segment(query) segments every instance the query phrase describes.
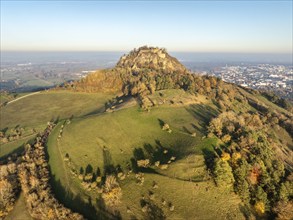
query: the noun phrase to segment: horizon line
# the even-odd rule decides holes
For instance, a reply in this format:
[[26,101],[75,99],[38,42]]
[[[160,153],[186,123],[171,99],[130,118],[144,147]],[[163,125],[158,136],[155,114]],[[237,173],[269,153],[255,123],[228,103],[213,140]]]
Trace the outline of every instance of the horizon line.
[[[291,52],[270,52],[242,51],[206,51],[186,50],[168,50],[167,48],[167,52],[184,53],[211,53],[218,54],[216,53],[227,54],[282,54],[293,55],[293,51]],[[0,50],[0,53],[11,52],[116,52],[123,53],[132,51],[133,49],[137,49],[139,48],[134,48],[130,50]],[[161,48],[165,48],[163,47],[158,47]]]

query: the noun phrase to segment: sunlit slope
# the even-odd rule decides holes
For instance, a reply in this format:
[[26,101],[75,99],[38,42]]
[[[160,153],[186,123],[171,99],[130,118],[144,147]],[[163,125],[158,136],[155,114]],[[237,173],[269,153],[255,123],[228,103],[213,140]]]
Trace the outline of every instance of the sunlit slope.
[[[100,170],[102,175],[112,167],[112,172],[122,172],[126,173],[133,168],[132,159],[142,157],[147,157],[166,165],[169,167],[164,169],[154,166],[144,171],[145,182],[141,185],[137,184],[135,174],[131,173],[125,179],[120,181],[123,197],[118,209],[124,219],[128,219],[134,216],[140,219],[146,214],[142,211],[141,202],[142,197],[148,198],[150,191],[155,194],[152,201],[168,218],[177,219],[186,219],[197,218],[214,219],[219,216],[224,217],[233,217],[242,218],[242,214],[239,209],[240,200],[228,188],[216,188],[213,181],[209,178],[205,167],[204,158],[206,152],[210,152],[217,143],[216,139],[205,137],[205,124],[219,112],[212,102],[206,101],[204,96],[200,96],[196,99],[187,93],[177,90],[165,90],[164,95],[165,103],[153,108],[150,112],[142,111],[138,105],[107,113],[71,120],[69,124],[63,122],[58,125],[50,136],[48,144],[49,161],[55,184],[76,196],[78,195],[85,204],[89,204],[89,197],[92,204],[99,210],[96,199],[101,195],[95,190],[89,190],[85,189],[80,179],[72,174],[74,169],[78,174],[81,168],[85,170],[91,166],[93,171]],[[184,100],[193,100],[193,104],[175,103],[179,95]],[[69,206],[76,207],[74,203],[65,198],[63,202]],[[164,124],[170,125],[171,132],[161,129]],[[153,189],[153,180],[158,184],[158,188]],[[169,202],[176,208],[170,212]],[[167,164],[171,157],[177,158],[171,163]],[[70,163],[65,159],[67,153],[69,155]],[[153,97],[159,99],[160,95],[156,93]],[[60,190],[59,198],[64,198]],[[165,204],[161,202],[166,200]],[[172,98],[173,102],[169,102]]]
[[42,92],[19,100],[8,104],[1,109],[1,119],[0,128],[11,127],[19,126],[24,127],[37,125],[45,123],[53,119],[57,119],[68,118],[72,116],[77,117],[92,113],[98,109],[103,108],[106,100],[112,97],[112,95],[100,93],[98,94],[82,93],[78,93],[62,91],[53,92]]
[[33,94],[18,98],[7,104],[0,109],[1,112],[0,129],[4,135],[1,140],[0,151],[0,158],[5,157],[13,152],[17,152],[18,148],[28,141],[34,138],[37,132],[42,132],[48,121],[54,120],[54,121],[72,117],[82,117],[89,114],[94,114],[104,110],[104,105],[107,100],[112,98],[113,94],[105,94],[101,93],[97,94],[81,93],[62,91],[51,91],[49,92],[42,92]]

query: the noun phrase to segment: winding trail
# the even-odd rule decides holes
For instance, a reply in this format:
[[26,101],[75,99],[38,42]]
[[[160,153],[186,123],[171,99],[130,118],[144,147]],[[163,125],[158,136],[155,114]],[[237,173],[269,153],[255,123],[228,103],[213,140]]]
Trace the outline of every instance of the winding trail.
[[8,102],[7,101],[7,105],[14,102],[27,97],[30,96],[41,93],[41,91],[39,91],[37,92],[31,93],[20,97]]

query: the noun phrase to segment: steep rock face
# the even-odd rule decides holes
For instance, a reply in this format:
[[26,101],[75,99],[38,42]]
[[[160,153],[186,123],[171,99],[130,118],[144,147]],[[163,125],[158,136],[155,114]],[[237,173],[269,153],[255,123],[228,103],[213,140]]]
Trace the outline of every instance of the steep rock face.
[[165,49],[160,48],[156,47],[150,47],[144,46],[133,50],[127,55],[122,56],[116,66],[116,67],[121,68],[126,68],[135,71],[144,70],[142,69],[162,70],[166,72],[177,72],[181,73],[184,72],[188,72],[188,70],[175,58],[171,56],[167,53]]

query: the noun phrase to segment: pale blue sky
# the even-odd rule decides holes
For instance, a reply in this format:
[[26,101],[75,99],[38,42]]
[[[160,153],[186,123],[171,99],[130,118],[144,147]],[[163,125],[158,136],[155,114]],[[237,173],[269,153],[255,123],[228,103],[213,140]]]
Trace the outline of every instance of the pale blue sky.
[[171,51],[218,52],[247,52],[270,53],[292,53],[292,0],[286,1],[150,1],[44,1],[40,2],[34,1],[1,1],[1,50],[32,50],[89,51],[126,51],[142,45],[148,45],[164,47]]

